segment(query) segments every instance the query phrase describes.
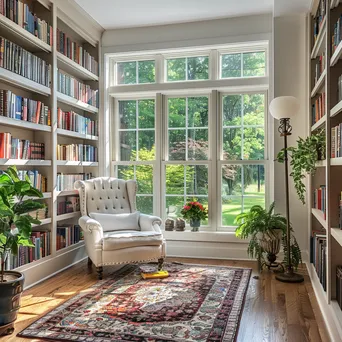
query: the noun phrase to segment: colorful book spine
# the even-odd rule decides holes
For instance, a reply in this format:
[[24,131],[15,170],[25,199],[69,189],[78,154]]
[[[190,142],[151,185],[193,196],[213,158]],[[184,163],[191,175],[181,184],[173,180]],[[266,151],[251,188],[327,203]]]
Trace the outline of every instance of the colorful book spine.
[[313,195],[313,208],[317,209],[323,212],[324,216],[325,219],[326,217],[326,189],[325,185],[321,185],[320,188],[314,190]]
[[18,176],[20,180],[25,180],[27,175],[30,180],[32,185],[32,186],[41,191],[42,192],[47,192],[47,178],[41,174],[40,174],[38,170],[18,170]]
[[315,101],[312,106],[312,118],[311,120],[313,125],[318,122],[321,118],[325,116],[326,112],[325,103],[325,93],[323,93],[319,95]]
[[91,145],[79,144],[71,144],[69,145],[57,145],[57,160],[77,161],[92,162],[97,162],[98,160],[98,148]]
[[79,196],[75,196],[77,195],[73,196],[66,196],[58,199],[57,206],[57,215],[63,215],[61,214],[71,213],[75,212],[80,211],[80,201]]
[[93,177],[92,173],[88,173],[70,174],[58,173],[57,176],[57,191],[70,191],[74,190],[74,183],[79,180],[87,180],[93,178]]
[[321,0],[317,10],[317,12],[314,18],[314,26],[313,28],[314,40],[315,42],[320,32],[321,27],[326,14],[326,0]]
[[326,235],[322,232],[313,232],[310,238],[310,261],[314,266],[318,277],[322,285],[324,290],[326,290],[327,279],[326,278]]
[[323,52],[318,58],[315,65],[315,72],[314,83],[316,84],[321,76],[325,69],[325,53]]
[[58,225],[57,228],[56,245],[56,249],[59,250],[80,242],[84,239],[82,230],[80,226],[78,225]]
[[342,157],[342,153],[341,149],[342,143],[341,138],[342,140],[342,123],[338,124],[340,125],[331,128],[331,158],[338,158]]
[[98,90],[93,90],[90,86],[80,82],[72,76],[65,73],[58,69],[57,82],[57,87],[58,91],[64,94],[77,99],[85,103],[93,106],[98,108],[99,101],[98,94]]
[[6,17],[47,44],[52,46],[53,42],[53,31],[52,27],[49,23],[44,20],[40,19],[37,15],[32,12],[28,4],[20,0],[0,0],[0,14]]

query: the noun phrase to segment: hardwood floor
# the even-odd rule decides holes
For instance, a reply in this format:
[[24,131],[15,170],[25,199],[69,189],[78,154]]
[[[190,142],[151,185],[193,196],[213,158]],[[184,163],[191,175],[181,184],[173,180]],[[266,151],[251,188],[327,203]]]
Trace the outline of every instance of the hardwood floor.
[[[238,335],[237,342],[302,342],[306,341],[313,342],[329,342],[330,340],[305,267],[298,272],[305,274],[305,282],[301,284],[287,284],[276,281],[272,272],[265,271],[259,276],[256,262],[250,261],[208,260],[198,259],[168,258],[168,261],[173,261],[252,268],[253,272],[250,282]],[[87,261],[84,261],[30,289],[23,293],[20,312],[15,327],[15,333],[11,336],[0,338],[2,342],[39,341],[16,337],[16,334],[41,316],[71,297],[93,285],[97,281],[95,268],[90,272],[87,266]],[[104,267],[104,277],[115,269],[110,267]],[[252,278],[256,276],[260,279]]]

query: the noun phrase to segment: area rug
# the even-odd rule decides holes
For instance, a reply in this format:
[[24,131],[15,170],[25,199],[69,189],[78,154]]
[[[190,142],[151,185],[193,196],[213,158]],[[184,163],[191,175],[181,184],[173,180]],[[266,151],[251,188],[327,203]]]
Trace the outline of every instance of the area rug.
[[22,331],[18,336],[45,339],[43,340],[98,342],[120,341],[153,342],[176,341],[182,342],[187,341],[223,341],[230,342],[235,341],[250,277],[252,269],[183,264],[172,264],[164,266],[171,276],[163,279],[143,280],[140,275],[140,270],[138,266],[130,265],[113,274],[82,293],[67,301],[38,320]]

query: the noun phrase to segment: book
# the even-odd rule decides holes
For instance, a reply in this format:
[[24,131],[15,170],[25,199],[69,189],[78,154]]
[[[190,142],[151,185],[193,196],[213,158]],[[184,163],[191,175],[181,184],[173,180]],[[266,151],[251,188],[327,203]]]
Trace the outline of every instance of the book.
[[74,183],[79,180],[85,180],[93,178],[93,177],[92,173],[85,173],[73,174],[57,173],[57,191],[70,191],[74,190]]
[[64,144],[58,144],[57,147],[57,160],[77,161],[92,162],[97,162],[98,160],[98,151],[97,147],[91,146],[93,145],[79,144],[72,144],[68,145]]

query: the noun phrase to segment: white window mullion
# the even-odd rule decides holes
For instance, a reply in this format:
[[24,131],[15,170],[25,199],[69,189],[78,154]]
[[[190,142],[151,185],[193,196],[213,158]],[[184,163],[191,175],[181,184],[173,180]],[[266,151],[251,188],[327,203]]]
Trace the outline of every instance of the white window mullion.
[[139,126],[138,122],[139,114],[139,102],[140,101],[136,100],[136,160],[139,160]]
[[162,168],[163,150],[163,140],[165,133],[163,129],[163,117],[165,117],[163,102],[163,97],[161,93],[156,94],[155,107],[155,156],[156,160],[153,171],[154,176],[153,183],[154,207],[154,211],[159,217],[163,217],[163,207],[164,209],[163,196],[164,191],[161,185],[165,183],[163,176]]
[[185,160],[188,161],[188,97],[186,97],[185,108]]

